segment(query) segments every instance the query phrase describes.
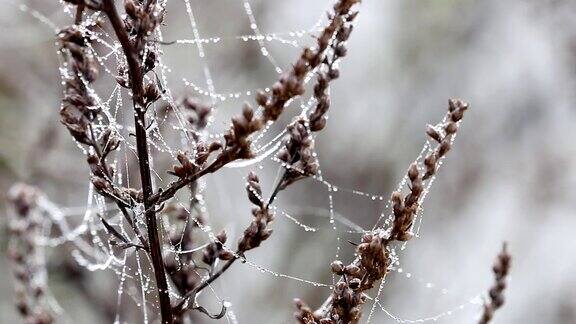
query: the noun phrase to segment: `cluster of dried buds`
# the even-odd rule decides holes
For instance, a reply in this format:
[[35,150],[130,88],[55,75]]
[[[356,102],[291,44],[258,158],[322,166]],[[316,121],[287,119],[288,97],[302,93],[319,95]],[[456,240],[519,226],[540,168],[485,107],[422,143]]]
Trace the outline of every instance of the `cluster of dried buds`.
[[126,30],[131,37],[131,43],[133,48],[140,56],[140,61],[144,63],[145,72],[152,70],[156,63],[157,55],[154,50],[146,41],[153,32],[162,22],[164,18],[164,8],[160,5],[156,4],[156,1],[124,0],[124,7],[126,14],[124,19],[124,23]]
[[[250,150],[250,143],[249,136],[253,133],[262,129],[264,125],[277,120],[290,100],[304,93],[304,81],[308,73],[325,61],[325,51],[333,42],[334,35],[338,35],[335,44],[335,53],[332,62],[345,55],[345,48],[342,44],[348,37],[352,28],[344,22],[351,22],[356,14],[351,12],[351,7],[360,0],[341,0],[335,6],[335,12],[329,16],[330,22],[318,38],[316,48],[305,48],[291,70],[284,73],[272,87],[271,94],[259,90],[256,95],[256,101],[263,109],[262,115],[258,117],[254,116],[253,108],[246,104],[243,109],[242,115],[232,119],[232,125],[225,135],[226,144],[225,149],[218,158],[223,164],[236,159],[252,158],[253,154]],[[318,121],[324,115],[325,111],[322,113],[318,112],[316,118],[316,124],[325,122]],[[333,79],[337,73],[335,69],[330,68]],[[322,129],[316,126],[316,130]]]
[[196,150],[193,155],[188,152],[179,152],[177,155],[177,159],[180,165],[174,165],[172,170],[167,172],[181,178],[186,178],[192,176],[196,174],[201,170],[202,170],[211,153],[220,149],[221,147],[220,142],[213,142],[209,145],[207,145],[203,142],[198,142],[196,145]]
[[365,302],[366,296],[359,292],[363,281],[363,274],[358,266],[351,264],[346,266],[340,261],[334,261],[331,266],[333,273],[343,277],[343,280],[339,281],[336,285],[333,292],[333,306],[331,312],[321,320],[320,318],[320,323],[335,323],[339,321],[343,323],[355,323],[359,320],[361,313],[360,305]]
[[425,173],[422,179],[426,180],[435,174],[437,167],[437,162],[450,150],[452,145],[451,142],[458,129],[458,124],[463,117],[465,112],[468,108],[468,104],[458,99],[449,99],[449,110],[445,118],[446,122],[436,127],[429,126],[426,132],[429,137],[439,143],[435,151],[427,155],[424,161]]
[[[326,126],[326,114],[330,106],[330,101],[328,93],[328,87],[330,82],[338,78],[340,74],[336,64],[338,60],[347,54],[346,42],[352,33],[353,27],[352,23],[357,15],[357,11],[346,15],[342,16],[343,23],[336,33],[334,40],[330,46],[332,50],[330,54],[326,56],[322,62],[322,66],[318,74],[317,81],[314,87],[314,97],[317,103],[314,110],[309,117],[310,125],[310,130],[314,132],[321,130]],[[329,34],[322,34],[318,42],[326,45],[330,41]]]
[[257,247],[264,241],[269,238],[273,231],[273,230],[267,227],[273,221],[274,216],[262,199],[262,192],[259,179],[255,173],[251,172],[248,176],[248,183],[246,187],[247,193],[250,200],[256,207],[252,209],[253,220],[244,232],[238,244],[238,252],[243,253]]
[[[330,100],[328,92],[329,83],[339,77],[339,71],[336,66],[337,61],[346,55],[347,51],[345,44],[352,32],[352,23],[358,13],[351,11],[352,6],[360,1],[340,1],[334,7],[334,12],[328,14],[330,23],[323,31],[317,40],[317,51],[305,51],[293,70],[293,78],[297,81],[301,73],[306,73],[314,68],[319,67],[317,81],[314,87],[314,97],[317,102],[314,110],[307,120],[300,118],[288,127],[288,135],[283,148],[279,151],[278,158],[287,164],[287,169],[279,188],[281,190],[290,184],[300,179],[311,176],[316,175],[318,171],[318,162],[313,151],[314,142],[311,133],[322,130],[326,124],[326,114],[330,106]],[[273,118],[278,110],[273,107],[268,98],[260,94],[259,102],[262,106],[271,111]],[[282,90],[282,81],[276,85]],[[325,53],[328,47],[332,48],[330,53]]]
[[388,241],[378,235],[368,233],[363,236],[362,241],[358,246],[356,252],[358,259],[346,266],[342,261],[336,260],[331,265],[332,272],[336,275],[341,276],[341,280],[338,281],[330,297],[330,306],[329,310],[325,312],[321,311],[313,312],[305,303],[300,300],[295,300],[297,310],[295,316],[299,323],[314,324],[358,323],[362,315],[361,306],[366,302],[367,297],[363,292],[373,287],[378,280],[385,276],[390,262],[389,252],[387,248]]
[[183,107],[187,122],[192,126],[192,129],[196,132],[200,131],[206,127],[208,123],[211,110],[210,106],[202,103],[198,100],[194,98],[190,97],[186,97],[180,101],[179,106]]
[[458,128],[458,122],[462,119],[464,112],[468,109],[468,105],[460,100],[450,99],[448,111],[445,121],[441,126],[442,132],[437,131],[436,128],[429,128],[427,134],[439,143],[424,159],[425,173],[421,172],[417,163],[412,164],[407,173],[410,183],[410,191],[405,197],[399,192],[394,192],[391,197],[394,218],[392,228],[388,231],[378,230],[364,235],[356,250],[356,259],[345,267],[341,261],[335,261],[332,265],[332,272],[343,277],[336,285],[326,307],[314,312],[299,299],[296,304],[298,310],[295,315],[299,323],[314,324],[358,323],[361,315],[361,305],[367,300],[363,292],[373,287],[377,282],[385,277],[393,258],[390,244],[395,241],[404,242],[410,239],[414,218],[418,210],[421,197],[424,191],[424,181],[428,180],[436,172],[439,161],[450,149],[452,139]]
[[89,48],[89,39],[78,26],[71,26],[64,29],[58,34],[60,42],[60,52],[70,70],[70,74],[66,79],[64,85],[64,95],[60,112],[61,117],[61,121],[67,128],[73,137],[82,144],[93,145],[93,134],[91,134],[90,124],[94,121],[99,112],[98,108],[93,97],[89,94],[87,86],[97,78],[98,74],[98,68],[97,63]]
[[89,91],[90,84],[94,82],[98,74],[98,66],[90,48],[90,28],[95,28],[96,24],[86,27],[75,25],[63,29],[58,35],[61,46],[60,51],[70,69],[70,73],[67,77],[64,84],[64,95],[60,111],[61,121],[67,128],[76,141],[93,148],[93,152],[89,154],[87,160],[92,172],[92,182],[99,192],[109,197],[115,197],[125,202],[130,200],[130,195],[135,196],[136,192],[131,193],[114,187],[112,180],[114,169],[106,165],[105,160],[108,155],[119,147],[121,137],[111,128],[105,128],[96,134],[95,120],[101,111]]
[[458,99],[449,99],[449,108],[445,119],[446,121],[438,127],[429,126],[426,132],[426,134],[439,143],[424,159],[424,174],[419,170],[419,166],[415,163],[411,165],[408,171],[408,177],[410,181],[410,191],[404,198],[400,192],[394,192],[391,197],[394,216],[394,224],[390,238],[400,241],[408,241],[412,236],[411,230],[414,218],[419,208],[419,201],[424,190],[423,182],[431,178],[436,172],[439,162],[451,148],[451,142],[458,129],[458,123],[462,118],[465,112],[468,108],[468,104]]
[[218,234],[216,235],[216,239],[207,246],[204,250],[202,261],[208,265],[212,267],[217,259],[228,261],[234,258],[233,252],[225,248],[224,245],[227,240],[227,233],[223,230]]
[[504,242],[501,252],[500,252],[492,269],[495,277],[495,282],[489,291],[489,296],[490,300],[484,304],[484,310],[479,322],[479,324],[486,324],[490,322],[493,317],[495,312],[504,304],[504,292],[506,288],[506,278],[510,272],[511,264],[511,257],[507,250],[507,246]]
[[251,143],[249,136],[253,133],[262,129],[263,125],[262,120],[255,117],[253,108],[247,103],[245,103],[241,115],[233,117],[231,121],[231,128],[224,134],[225,144],[225,150],[221,153],[219,158],[227,162],[236,159],[248,159],[253,157],[254,155],[251,149]]
[[418,169],[418,165],[413,162],[408,171],[408,177],[410,181],[410,192],[403,198],[401,193],[397,191],[392,193],[391,197],[392,207],[394,215],[394,223],[390,238],[403,242],[408,241],[413,235],[411,232],[413,221],[419,207],[419,200],[424,190],[423,185],[422,177]]
[[306,120],[300,118],[287,127],[288,134],[284,142],[284,146],[280,150],[277,157],[287,165],[285,173],[281,181],[279,188],[281,190],[294,182],[303,178],[316,175],[318,172],[319,165],[313,150],[314,148],[314,142]]
[[[344,26],[344,21],[350,21],[354,18],[356,14],[351,12],[351,7],[361,1],[357,0],[341,0],[334,6],[335,12],[329,15],[329,24],[322,32],[317,41],[317,45],[315,49],[306,48],[303,52],[298,60],[291,70],[285,74],[273,85],[271,95],[261,91],[256,96],[257,103],[264,108],[263,117],[263,122],[274,121],[279,117],[288,101],[294,97],[304,93],[304,80],[308,72],[316,68],[323,62],[325,62],[325,52],[330,44],[340,44],[340,41],[333,42],[334,34],[338,35],[342,42],[347,39],[350,31],[348,26]],[[335,45],[339,49],[339,45]]]
[[[153,32],[162,22],[164,18],[164,8],[155,2],[146,1],[146,4],[138,0],[124,0],[124,7],[126,14],[123,20],[124,27],[129,38],[129,43],[132,51],[137,57],[137,61],[142,63],[141,68],[144,75],[153,70],[157,63],[158,55],[158,51],[157,44],[148,41],[149,37]],[[145,85],[143,97],[146,105],[153,103],[160,98],[160,92],[155,81],[150,81]],[[130,78],[127,66],[121,65],[118,70],[118,75],[115,80],[123,87],[128,88],[132,87]],[[101,10],[112,10],[105,6]]]
[[25,319],[26,323],[49,324],[54,322],[54,318],[46,304],[44,298],[47,290],[44,259],[41,250],[35,241],[42,235],[42,214],[38,212],[36,204],[39,197],[38,189],[22,184],[16,184],[10,191],[8,197],[13,211],[10,215],[9,230],[11,238],[8,251],[9,258],[12,263],[16,289],[16,306],[21,316]]

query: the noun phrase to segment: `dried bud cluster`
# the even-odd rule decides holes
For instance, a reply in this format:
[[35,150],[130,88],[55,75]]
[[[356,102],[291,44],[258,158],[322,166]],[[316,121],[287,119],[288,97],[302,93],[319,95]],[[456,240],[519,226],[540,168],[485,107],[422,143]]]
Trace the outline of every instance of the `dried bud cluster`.
[[180,106],[184,108],[187,120],[192,127],[195,132],[200,131],[207,126],[209,117],[211,110],[209,106],[200,102],[196,99],[191,97],[186,97],[181,101]]
[[[357,14],[350,11],[352,6],[361,1],[357,0],[341,0],[334,7],[335,12],[329,16],[330,21],[317,40],[317,48],[305,48],[291,70],[282,75],[273,86],[270,94],[263,91],[258,91],[255,97],[256,101],[263,109],[263,114],[257,118],[254,114],[253,108],[245,103],[242,115],[232,118],[232,125],[225,135],[226,144],[225,148],[218,157],[219,165],[223,165],[237,159],[246,159],[254,157],[250,147],[249,136],[263,128],[266,124],[276,121],[282,113],[288,101],[304,93],[304,81],[307,74],[324,62],[331,65],[340,57],[344,56],[346,51],[342,43],[348,38],[351,28],[346,22],[351,22]],[[325,104],[315,115],[315,130],[321,130],[318,125],[326,121],[320,121],[328,108]],[[337,34],[332,60],[325,60],[325,52],[332,42]],[[335,68],[329,68],[330,79],[337,78]],[[323,92],[320,88],[318,91]]]
[[448,111],[445,119],[446,121],[441,127],[442,133],[430,125],[425,133],[439,143],[424,159],[424,165],[425,171],[423,175],[420,171],[417,163],[411,165],[408,171],[408,177],[410,181],[410,193],[403,198],[401,192],[394,192],[391,197],[392,205],[394,216],[394,225],[391,234],[391,238],[400,241],[408,241],[412,236],[411,230],[414,218],[419,208],[419,200],[424,190],[423,182],[429,179],[435,174],[440,160],[444,157],[451,147],[452,139],[458,128],[457,123],[462,119],[464,112],[468,109],[468,105],[462,101],[457,99],[450,99]]
[[60,112],[61,117],[61,121],[67,128],[73,137],[82,144],[93,145],[93,139],[89,127],[100,111],[91,95],[88,92],[87,85],[94,81],[98,75],[98,67],[95,59],[88,48],[89,43],[89,39],[78,26],[71,26],[64,29],[58,34],[60,42],[60,51],[70,70],[70,74],[64,83],[64,95]]
[[[328,93],[328,87],[330,82],[338,78],[340,74],[336,66],[337,61],[348,53],[345,44],[350,36],[353,29],[352,23],[357,14],[351,13],[342,17],[343,23],[341,27],[337,30],[334,41],[331,44],[332,51],[326,56],[322,62],[324,69],[320,69],[314,89],[314,97],[317,103],[314,110],[309,117],[310,123],[310,130],[314,132],[321,130],[326,126],[326,114],[330,106],[330,99]],[[325,44],[329,42],[328,34],[323,34],[319,40],[320,43]],[[333,19],[332,15],[330,18]]]
[[298,311],[295,315],[300,323],[324,323],[328,324],[345,323],[358,323],[362,315],[361,307],[366,301],[366,296],[363,292],[374,287],[375,283],[385,275],[388,270],[390,262],[389,253],[386,247],[389,242],[378,235],[368,233],[363,236],[361,244],[359,244],[356,251],[358,258],[352,263],[345,266],[343,262],[338,260],[331,263],[331,270],[335,274],[343,278],[336,284],[331,297],[331,302],[329,311],[325,312],[314,312],[313,314],[307,306],[298,306],[303,304],[300,300],[297,304]]
[[413,221],[419,207],[419,200],[424,189],[421,175],[418,169],[418,165],[413,162],[408,171],[408,177],[410,181],[410,193],[403,198],[401,192],[393,192],[391,196],[392,207],[394,215],[394,223],[390,238],[403,242],[408,241],[413,235],[411,232]]
[[318,171],[319,165],[313,150],[314,148],[314,142],[309,129],[307,128],[308,124],[304,119],[299,119],[287,127],[288,133],[283,145],[278,154],[278,159],[287,164],[286,172],[280,185],[280,189],[284,189],[289,185],[296,181],[306,177],[316,175]]
[[[429,128],[427,134],[439,143],[424,159],[425,174],[423,174],[416,163],[411,165],[407,174],[410,181],[410,191],[404,198],[400,192],[394,192],[391,197],[394,221],[387,237],[381,237],[385,232],[380,229],[364,235],[356,250],[356,259],[346,266],[340,261],[333,262],[331,268],[334,274],[344,277],[337,283],[329,300],[329,306],[321,310],[314,312],[300,300],[296,301],[298,310],[295,315],[299,323],[315,324],[358,323],[361,316],[361,307],[366,298],[363,292],[374,287],[376,283],[385,277],[392,260],[390,245],[393,241],[404,242],[412,237],[411,230],[416,213],[419,207],[419,201],[424,191],[423,182],[429,179],[436,172],[438,161],[449,151],[452,139],[457,130],[457,123],[462,119],[464,111],[468,109],[468,105],[460,100],[450,99],[446,122],[442,126],[442,134],[434,128]],[[501,284],[495,289],[491,290],[491,295],[501,296]],[[494,267],[498,274],[507,273],[506,266]],[[494,302],[497,306],[499,298],[495,297]],[[507,264],[504,257],[501,264]]]
[[449,110],[445,118],[446,122],[438,127],[429,126],[426,132],[429,137],[439,143],[434,152],[427,155],[424,160],[425,172],[422,180],[426,180],[435,174],[437,168],[437,164],[440,159],[445,156],[447,152],[451,149],[451,145],[452,139],[458,129],[458,124],[463,117],[464,113],[468,108],[468,104],[458,99],[449,99]]
[[[347,29],[349,26],[344,27],[344,21],[350,21],[354,18],[355,14],[350,11],[352,6],[361,1],[357,0],[342,0],[337,3],[334,8],[335,12],[329,15],[329,24],[324,29],[317,40],[317,47],[314,49],[306,48],[292,69],[284,75],[274,84],[270,95],[263,92],[259,92],[256,97],[258,104],[264,108],[263,118],[263,122],[274,121],[279,117],[283,110],[286,103],[295,96],[300,95],[304,93],[304,79],[308,73],[325,61],[325,51],[332,42],[334,35],[340,35],[340,39],[347,38],[348,31],[342,31],[342,29]],[[336,60],[337,55],[344,56],[345,50],[334,54]],[[335,48],[340,48],[340,40],[333,43],[338,43]],[[333,77],[336,72],[332,72]]]
[[227,240],[227,233],[223,230],[218,234],[216,236],[216,240],[208,245],[204,250],[202,261],[207,264],[212,266],[217,259],[226,260],[230,260],[234,258],[234,253],[224,248],[223,244],[225,244]]
[[251,143],[249,136],[253,133],[262,129],[263,125],[261,119],[255,117],[253,108],[247,103],[245,103],[241,115],[232,118],[231,123],[232,124],[229,130],[224,134],[225,142],[225,150],[221,153],[220,158],[226,161],[231,161],[235,159],[248,159],[253,157],[254,155],[251,149]]
[[42,235],[42,214],[38,212],[36,205],[39,194],[35,188],[22,184],[18,184],[13,186],[8,195],[9,201],[13,211],[10,215],[9,226],[10,241],[8,251],[9,258],[12,263],[16,289],[16,306],[20,315],[24,318],[26,323],[49,324],[54,322],[54,318],[44,299],[47,287],[46,283],[45,268],[43,252],[36,243],[36,239]]
[[87,161],[91,171],[91,181],[98,193],[117,202],[121,206],[126,207],[133,206],[135,202],[141,202],[143,198],[141,190],[137,190],[133,188],[119,187],[112,181],[114,173],[114,169],[106,164],[103,158],[101,158],[97,155],[93,154],[88,154]]
[[493,267],[493,271],[495,278],[495,284],[490,288],[489,293],[490,300],[484,304],[484,311],[480,319],[479,324],[486,324],[490,322],[493,317],[495,312],[504,304],[504,291],[506,288],[506,277],[508,276],[511,266],[511,257],[507,250],[507,246],[504,242],[501,252],[499,254]]
[[131,44],[133,49],[139,56],[139,61],[144,63],[144,73],[153,69],[157,60],[157,54],[154,47],[147,43],[147,39],[152,33],[162,22],[164,18],[164,9],[162,6],[150,1],[124,0],[124,7],[126,14],[124,19],[124,23],[126,30],[131,37]]
[[61,46],[60,52],[70,68],[71,73],[64,82],[64,95],[60,112],[62,122],[68,129],[71,135],[79,142],[93,148],[95,152],[88,156],[87,160],[92,172],[91,180],[98,192],[108,197],[129,202],[131,194],[125,190],[113,187],[112,178],[114,170],[106,165],[105,159],[110,153],[118,148],[120,143],[120,136],[111,128],[105,128],[99,135],[95,134],[95,120],[100,112],[93,97],[89,93],[88,88],[98,75],[98,68],[97,63],[90,50],[90,37],[86,34],[97,25],[92,25],[85,29],[76,25],[65,28],[58,34]]
[[256,207],[252,211],[254,218],[243,234],[243,235],[238,244],[238,252],[243,253],[257,247],[264,241],[269,238],[273,231],[273,230],[267,227],[273,221],[274,216],[261,200],[261,194],[262,192],[259,183],[259,179],[256,174],[250,173],[248,177],[247,193],[250,200]]
[[389,241],[384,239],[379,234],[365,234],[362,239],[362,243],[357,248],[357,253],[359,257],[361,271],[364,275],[363,290],[369,289],[373,287],[373,284],[383,277],[387,273],[390,262],[389,252],[386,247]]
[[177,158],[180,164],[181,165],[174,165],[172,170],[167,172],[179,177],[180,178],[186,178],[194,175],[202,169],[208,158],[211,153],[220,149],[222,145],[218,142],[213,142],[208,146],[203,142],[198,142],[196,145],[196,151],[193,158],[189,152],[180,152],[177,154]]

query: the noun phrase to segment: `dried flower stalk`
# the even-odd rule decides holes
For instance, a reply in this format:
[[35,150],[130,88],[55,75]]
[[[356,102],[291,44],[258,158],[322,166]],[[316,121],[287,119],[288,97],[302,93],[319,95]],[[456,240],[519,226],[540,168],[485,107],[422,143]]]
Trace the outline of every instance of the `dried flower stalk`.
[[20,315],[24,318],[26,323],[43,324],[50,324],[54,322],[54,316],[47,304],[45,298],[47,288],[45,263],[42,249],[37,245],[37,239],[42,236],[43,215],[38,211],[37,204],[40,194],[36,188],[22,184],[17,184],[12,187],[8,195],[11,208],[9,223],[9,228],[11,239],[9,244],[8,253],[12,266],[15,279],[16,295],[16,306]]
[[482,315],[479,321],[479,324],[486,324],[491,321],[496,311],[504,305],[504,292],[506,288],[506,279],[510,271],[511,265],[511,257],[507,250],[507,244],[504,243],[492,269],[495,277],[494,285],[489,289],[489,300],[485,302]]
[[449,102],[448,112],[439,128],[428,128],[427,135],[437,142],[436,147],[425,157],[423,169],[416,162],[409,167],[407,174],[410,184],[410,192],[405,195],[399,192],[394,192],[391,197],[392,204],[393,222],[391,229],[378,228],[371,232],[364,235],[356,250],[356,259],[346,266],[342,261],[337,260],[332,263],[331,268],[333,273],[341,277],[330,296],[319,310],[314,312],[306,303],[299,299],[294,300],[298,311],[294,314],[299,323],[316,324],[358,323],[362,314],[361,306],[367,301],[366,291],[372,288],[387,275],[392,259],[392,249],[395,242],[406,242],[413,236],[412,231],[414,220],[420,206],[420,199],[424,191],[424,182],[428,180],[435,174],[439,162],[451,148],[452,139],[458,128],[459,123],[468,107],[463,101],[452,98]]

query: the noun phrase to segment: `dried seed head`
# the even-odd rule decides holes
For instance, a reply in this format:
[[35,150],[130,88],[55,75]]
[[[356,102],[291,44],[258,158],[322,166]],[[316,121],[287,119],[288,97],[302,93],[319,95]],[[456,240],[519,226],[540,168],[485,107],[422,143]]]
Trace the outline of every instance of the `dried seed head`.
[[331,267],[332,272],[333,272],[338,275],[342,275],[344,272],[344,266],[342,262],[338,260],[332,262]]
[[456,133],[457,129],[457,124],[454,122],[450,122],[446,124],[445,128],[444,128],[447,134],[452,134]]
[[265,107],[267,103],[268,99],[268,97],[266,93],[264,91],[260,90],[259,90],[256,95],[256,101],[260,106]]
[[251,106],[247,103],[245,103],[243,107],[243,116],[246,121],[251,121],[254,115],[254,112]]
[[440,134],[436,129],[429,125],[428,126],[426,132],[426,134],[439,143],[442,142],[442,138]]
[[226,261],[229,260],[233,259],[235,257],[233,252],[228,250],[221,250],[219,254],[219,259]]
[[347,275],[354,276],[358,275],[360,272],[360,268],[357,266],[353,264],[352,264],[345,266],[345,272]]
[[160,94],[158,88],[155,83],[151,82],[146,85],[145,90],[145,98],[147,103],[150,103],[155,101],[159,99],[160,98]]
[[349,287],[354,290],[360,288],[361,282],[362,281],[358,278],[354,278],[349,281]]
[[445,155],[451,148],[451,146],[450,142],[446,141],[443,141],[440,145],[439,149],[438,150],[438,156],[441,157]]
[[415,181],[418,177],[419,173],[417,164],[416,163],[412,163],[408,171],[408,176],[411,181]]
[[137,19],[138,17],[139,9],[140,9],[134,1],[135,0],[125,0],[124,3],[125,10],[129,17],[133,19]]
[[216,240],[217,238],[218,242],[223,244],[226,243],[227,237],[226,231],[224,230],[223,230],[218,234],[216,236]]

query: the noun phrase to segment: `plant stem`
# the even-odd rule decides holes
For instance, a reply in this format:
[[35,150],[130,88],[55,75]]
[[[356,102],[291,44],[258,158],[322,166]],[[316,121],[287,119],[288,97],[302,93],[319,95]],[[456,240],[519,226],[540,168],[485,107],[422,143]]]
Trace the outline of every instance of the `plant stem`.
[[154,204],[150,199],[153,193],[150,162],[149,158],[146,128],[143,79],[143,73],[140,60],[137,53],[131,44],[123,22],[116,9],[113,0],[104,0],[103,5],[104,11],[108,17],[121,45],[127,61],[132,91],[133,104],[135,112],[135,123],[137,151],[142,187],[149,246],[158,293],[162,322],[164,324],[170,324],[173,322],[171,305],[167,281],[162,254]]

